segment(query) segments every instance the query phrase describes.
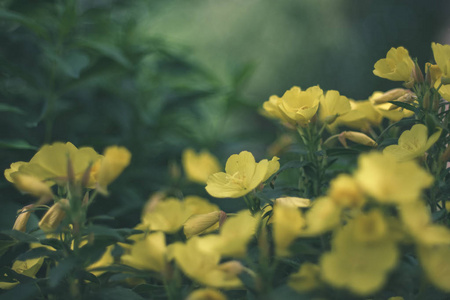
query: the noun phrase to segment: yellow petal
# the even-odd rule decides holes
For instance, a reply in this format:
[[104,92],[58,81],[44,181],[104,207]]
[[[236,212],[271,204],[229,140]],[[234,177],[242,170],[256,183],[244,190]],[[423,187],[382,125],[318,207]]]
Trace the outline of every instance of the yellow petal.
[[100,168],[98,172],[98,188],[99,192],[106,194],[107,192],[106,188],[110,183],[116,179],[129,164],[131,159],[131,154],[126,148],[122,147],[115,146],[111,146],[106,149],[104,153],[104,157],[101,162]]

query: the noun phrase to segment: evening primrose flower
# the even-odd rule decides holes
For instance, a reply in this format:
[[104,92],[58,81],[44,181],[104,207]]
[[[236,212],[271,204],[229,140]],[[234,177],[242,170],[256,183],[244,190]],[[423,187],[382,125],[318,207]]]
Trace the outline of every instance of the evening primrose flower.
[[[25,261],[17,260],[13,263],[12,270],[19,274],[30,277],[35,278],[36,273],[38,272],[42,265],[44,261],[45,257],[37,257],[39,258],[35,258],[24,260]],[[10,289],[19,284],[19,280],[14,282],[0,282],[0,289]]]
[[436,88],[439,87],[439,92],[443,98],[449,101],[450,99],[450,84],[444,84],[440,86],[443,83],[443,77],[447,83],[450,76],[450,45],[442,45],[438,43],[432,43],[432,48],[435,60],[441,72],[442,72],[440,78],[436,80],[434,87]]
[[391,156],[376,152],[371,153],[360,155],[358,159],[358,168],[355,173],[354,176],[358,184],[365,193],[373,197],[378,201],[384,203],[402,203],[413,202],[418,200],[423,189],[430,187],[433,182],[433,177],[428,173],[419,167],[416,161],[399,162]]
[[99,161],[98,171],[96,183],[97,189],[100,193],[104,194],[108,194],[107,187],[110,183],[116,179],[129,164],[131,159],[131,154],[126,148],[117,146],[111,146],[106,148],[104,152],[104,156]]
[[321,283],[320,276],[320,268],[318,265],[308,262],[304,262],[301,266],[298,272],[294,273],[289,277],[288,284],[291,288],[299,292],[307,292],[315,289],[319,287]]
[[351,176],[346,174],[341,174],[331,181],[330,186],[328,193],[329,197],[333,200],[333,202],[339,206],[344,207],[361,207],[365,202],[365,198],[362,190],[355,179]]
[[70,160],[73,167],[73,171],[76,180],[80,180],[89,166],[102,157],[91,147],[85,147],[77,148],[70,142],[65,143],[57,142],[50,145],[44,145],[32,158],[29,162],[19,162],[11,165],[11,168],[5,171],[5,175],[6,179],[14,183],[14,174],[22,174],[32,176],[42,181],[48,182],[50,185],[54,184],[63,185],[68,181],[68,160]]
[[358,129],[365,132],[369,131],[371,127],[380,125],[383,117],[374,107],[372,103],[368,100],[362,101],[358,101],[350,100],[351,110],[350,112],[342,116],[337,120],[340,125],[344,125],[353,128]]
[[38,224],[41,229],[45,232],[51,232],[56,230],[66,216],[66,212],[69,208],[69,201],[66,199],[61,199],[50,207],[50,208],[44,215]]
[[190,293],[186,299],[187,300],[227,300],[227,298],[223,293],[218,290],[210,288],[202,288],[194,291]]
[[420,246],[418,249],[419,259],[422,267],[429,281],[434,285],[446,293],[450,293],[450,245],[441,245],[432,247]]
[[183,152],[182,157],[182,163],[187,179],[193,182],[204,184],[206,183],[209,176],[215,173],[220,172],[221,168],[220,164],[217,158],[207,151],[204,150],[197,154],[193,149],[189,148]]
[[326,92],[325,96],[320,98],[319,118],[322,122],[330,125],[335,124],[334,122],[338,120],[340,116],[343,116],[351,111],[351,106],[348,98],[344,96],[339,94],[339,91],[331,90]]
[[384,117],[392,121],[396,122],[404,118],[414,115],[413,111],[402,108],[388,102],[389,101],[397,101],[410,103],[414,103],[416,99],[416,95],[412,92],[408,90],[404,89],[394,89],[384,93],[382,92],[374,92],[369,98],[369,100],[372,104],[374,109],[380,114]]
[[53,193],[49,185],[45,183],[37,178],[33,176],[17,172],[10,175],[13,180],[14,184],[16,188],[23,192],[28,193],[34,196],[40,198],[39,203],[43,204],[53,198]]
[[323,91],[317,86],[311,87],[304,91],[302,91],[299,87],[295,86],[289,90],[280,98],[276,96],[271,96],[270,99],[263,104],[263,108],[269,117],[276,118],[292,125],[307,126],[318,110],[320,97],[323,97]]
[[271,161],[264,159],[257,163],[251,153],[243,150],[241,153],[232,155],[226,162],[225,173],[223,172],[215,173],[208,178],[206,189],[211,196],[218,198],[238,198],[249,193],[266,180],[278,170],[280,166],[278,157],[273,157]]
[[413,80],[412,73],[415,67],[414,63],[409,55],[408,51],[403,47],[396,48],[392,48],[387,52],[386,58],[379,60],[375,63],[373,72],[376,76],[394,81],[399,81],[410,82]]
[[278,204],[274,206],[273,211],[272,219],[273,225],[273,237],[275,245],[275,252],[278,257],[284,257],[292,255],[289,250],[289,247],[293,241],[297,238],[302,231],[306,223],[300,210],[299,209],[288,206]]
[[404,161],[412,159],[418,157],[423,156],[428,149],[439,139],[442,129],[438,128],[429,138],[428,135],[428,130],[426,126],[422,124],[416,124],[409,130],[405,130],[401,135],[398,140],[398,145],[391,145],[387,147],[383,150],[383,154],[389,155],[395,157],[399,161]]
[[362,296],[371,294],[381,289],[385,282],[389,271],[394,268],[398,261],[399,253],[396,243],[389,235],[388,225],[380,212],[375,210],[366,214],[359,215],[337,232],[332,241],[332,251],[324,254],[320,260],[321,273],[323,280],[336,287],[341,288],[345,288],[358,295]]
[[221,255],[217,252],[203,250],[200,245],[201,237],[195,236],[187,241],[185,244],[181,243],[174,243],[169,246],[170,257],[173,257],[180,268],[187,276],[196,281],[210,287],[229,289],[241,287],[242,283],[238,276],[245,268],[237,261],[230,261],[220,264]]

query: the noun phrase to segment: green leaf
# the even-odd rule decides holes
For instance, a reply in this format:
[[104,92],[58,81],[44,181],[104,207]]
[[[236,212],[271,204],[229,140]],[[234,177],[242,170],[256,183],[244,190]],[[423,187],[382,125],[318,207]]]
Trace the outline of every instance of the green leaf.
[[18,243],[14,240],[0,240],[0,256],[1,256],[5,253],[6,253],[8,249]]
[[84,39],[79,42],[80,46],[83,46],[90,49],[94,50],[107,57],[118,63],[124,67],[127,68],[131,68],[132,65],[129,59],[123,54],[121,50],[113,45],[96,41],[88,40]]
[[36,280],[32,280],[32,281],[21,284],[8,291],[1,295],[1,299],[9,300],[10,299],[19,300],[23,300],[38,299],[41,294],[41,292],[38,285],[36,284]]
[[399,107],[401,107],[414,112],[418,112],[418,108],[410,104],[404,102],[396,101],[387,101],[390,103],[395,105]]
[[106,288],[99,291],[92,295],[89,299],[104,300],[121,300],[125,299],[130,300],[145,300],[142,297],[132,290],[127,288],[121,287],[117,286],[119,287]]
[[53,288],[57,287],[62,280],[77,267],[77,260],[73,257],[69,257],[59,262],[57,266],[50,270],[49,278],[48,282],[50,287]]
[[40,241],[35,237],[31,235],[20,231],[14,230],[2,230],[0,233],[8,236],[12,238],[17,241],[21,242],[30,243],[34,242],[35,243]]
[[45,247],[36,247],[38,248],[33,248],[17,257],[17,260],[24,261],[30,259],[41,257],[47,257],[55,259],[59,259],[63,256],[63,252],[59,251],[51,250]]
[[31,145],[27,142],[28,141],[17,139],[13,139],[15,140],[0,140],[0,148],[11,149],[30,150],[36,150],[39,148],[38,147]]
[[29,29],[38,35],[47,39],[48,38],[47,33],[44,27],[43,27],[33,20],[22,15],[14,12],[3,9],[0,9],[0,19],[10,21],[16,22],[20,24]]
[[84,54],[80,52],[74,51],[68,53],[62,57],[58,55],[50,48],[45,49],[45,54],[51,61],[54,65],[58,67],[61,72],[68,76],[72,78],[79,78],[81,71],[87,67],[89,63],[89,58]]
[[7,112],[20,114],[22,115],[26,113],[21,109],[17,107],[11,105],[5,104],[0,103],[0,112]]

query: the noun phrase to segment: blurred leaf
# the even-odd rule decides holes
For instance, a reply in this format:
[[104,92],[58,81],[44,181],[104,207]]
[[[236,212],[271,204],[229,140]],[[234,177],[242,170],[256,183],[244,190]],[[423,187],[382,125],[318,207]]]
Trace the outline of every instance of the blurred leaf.
[[68,250],[66,244],[62,241],[58,239],[52,238],[48,238],[50,239],[45,239],[40,241],[41,244],[44,245],[50,246],[57,250]]
[[17,107],[11,105],[0,103],[0,112],[8,112],[20,114],[22,115],[26,113],[21,109]]
[[38,285],[36,284],[35,280],[28,282],[18,285],[11,289],[12,290],[7,291],[1,295],[1,299],[10,300],[10,299],[19,300],[23,300],[38,299],[41,294],[41,292]]
[[326,150],[327,155],[331,157],[332,156],[340,156],[353,155],[357,155],[361,153],[361,151],[354,148],[331,148]]
[[94,50],[107,57],[118,63],[124,67],[126,68],[130,68],[133,66],[132,65],[129,59],[124,55],[120,49],[115,46],[111,44],[85,39],[79,41],[80,46],[84,46],[85,47]]
[[39,148],[38,147],[31,145],[26,141],[24,140],[16,139],[14,140],[0,140],[0,148],[13,149],[33,150],[37,150]]
[[84,270],[78,270],[74,276],[80,280],[85,280],[98,284],[100,284],[99,280],[96,276],[89,272]]
[[14,12],[3,9],[0,9],[0,19],[5,20],[16,22],[20,23],[20,24],[29,29],[40,36],[46,38],[48,38],[47,34],[44,28],[37,23],[33,20],[22,15]]
[[39,242],[39,240],[35,237],[31,235],[20,231],[14,230],[2,230],[1,232],[0,230],[0,234],[4,234],[20,242],[24,242],[28,243],[35,242]]
[[79,78],[80,72],[88,66],[89,62],[89,58],[84,54],[80,52],[73,51],[69,53],[62,57],[56,54],[55,52],[48,48],[46,48],[44,53],[52,62],[56,66],[66,75],[72,78]]
[[130,300],[144,300],[144,298],[143,298],[132,290],[124,287],[113,287],[111,288],[105,288],[93,294],[89,299],[102,300],[121,300],[125,299]]
[[54,259],[58,259],[62,257],[64,252],[60,251],[51,250],[45,247],[39,247],[37,248],[33,248],[26,252],[18,256],[16,260],[24,261],[30,259],[41,257],[48,257]]
[[69,257],[59,262],[54,268],[50,270],[48,283],[51,288],[53,288],[57,287],[62,280],[70,273],[75,269],[77,265],[77,260],[73,257]]
[[433,222],[436,222],[442,219],[447,215],[447,210],[445,209],[443,209],[432,213],[432,218]]
[[18,243],[14,240],[0,240],[0,256],[1,256],[12,246]]

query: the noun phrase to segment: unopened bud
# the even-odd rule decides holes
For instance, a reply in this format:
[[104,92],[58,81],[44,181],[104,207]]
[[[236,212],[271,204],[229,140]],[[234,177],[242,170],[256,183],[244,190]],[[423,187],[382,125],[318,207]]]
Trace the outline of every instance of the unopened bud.
[[414,80],[415,83],[423,83],[424,81],[424,77],[422,72],[419,66],[418,65],[417,61],[415,61],[415,66],[412,73]]
[[385,103],[389,101],[394,101],[403,96],[406,94],[408,94],[412,93],[410,90],[398,88],[397,89],[393,89],[386,92],[380,96],[374,99],[373,100],[373,104],[377,105],[380,104]]
[[218,267],[220,270],[232,276],[238,275],[245,270],[245,267],[238,261],[232,260],[234,261],[230,261],[220,264]]
[[169,173],[172,180],[177,181],[181,176],[181,172],[180,167],[177,163],[176,161],[171,161],[169,164]]
[[153,211],[159,202],[166,198],[167,194],[164,192],[158,191],[151,195],[151,196],[144,206],[143,213],[142,211],[143,215],[144,215]]
[[441,158],[439,158],[441,162],[445,164],[446,163],[449,161],[450,161],[450,147],[447,147],[440,157]]
[[334,123],[334,122],[338,117],[340,115],[336,114],[334,115],[330,115],[326,117],[325,116],[324,123],[326,124],[330,124]]
[[353,142],[363,145],[372,147],[376,147],[377,143],[371,138],[365,134],[360,132],[350,131],[345,131],[340,134],[338,138],[342,145],[347,148],[347,143],[346,141],[347,139]]
[[26,230],[27,223],[31,214],[31,210],[33,207],[33,205],[27,205],[18,211],[18,213],[17,217],[13,226],[13,230],[22,231],[20,232],[25,232]]
[[434,93],[432,103],[432,108],[431,106],[432,111],[433,111],[437,112],[439,108],[440,100],[440,95],[438,93]]
[[433,65],[429,63],[426,63],[426,71],[425,82],[431,87],[433,87],[436,81],[440,78],[441,78],[442,72],[438,66],[437,65]]
[[38,225],[45,232],[51,232],[57,229],[66,215],[66,210],[68,209],[69,205],[69,201],[66,199],[61,199],[51,207],[50,208],[45,214],[40,221]]
[[204,214],[192,215],[184,224],[184,228],[183,228],[185,236],[188,238],[205,232],[205,231],[218,228],[221,217],[221,211],[215,211],[208,213]]
[[309,207],[311,203],[311,202],[309,199],[297,197],[280,197],[275,200],[275,203],[278,205],[288,206],[291,207],[302,208]]

